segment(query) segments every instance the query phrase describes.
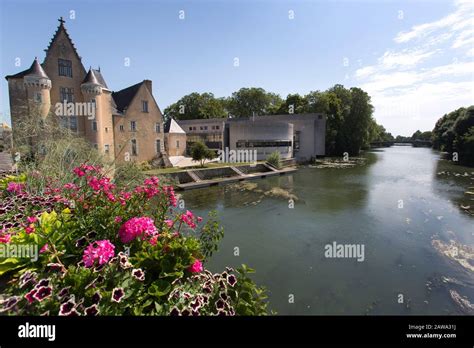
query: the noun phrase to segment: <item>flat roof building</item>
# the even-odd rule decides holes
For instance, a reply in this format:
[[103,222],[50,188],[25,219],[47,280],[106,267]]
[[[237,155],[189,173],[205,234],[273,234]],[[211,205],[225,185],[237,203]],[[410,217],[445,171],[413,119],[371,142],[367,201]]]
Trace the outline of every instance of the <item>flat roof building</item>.
[[186,132],[188,147],[195,141],[202,141],[210,148],[214,149],[245,150],[257,150],[257,160],[265,160],[273,151],[278,151],[283,159],[295,158],[299,162],[304,162],[316,157],[325,155],[325,141],[326,119],[325,114],[298,114],[258,116],[247,118],[199,119],[187,120],[176,120],[182,129]]

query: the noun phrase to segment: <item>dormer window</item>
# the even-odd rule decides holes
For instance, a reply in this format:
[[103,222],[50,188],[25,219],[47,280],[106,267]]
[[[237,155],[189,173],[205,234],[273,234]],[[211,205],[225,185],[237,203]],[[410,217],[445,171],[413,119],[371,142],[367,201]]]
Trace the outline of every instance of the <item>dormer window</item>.
[[69,60],[59,58],[58,61],[58,70],[59,76],[71,77],[72,78],[73,77],[72,72],[72,62]]
[[142,101],[142,112],[148,113],[148,101],[144,101],[146,100]]
[[155,129],[156,133],[160,133],[160,129],[161,127],[160,123],[156,123],[155,125]]

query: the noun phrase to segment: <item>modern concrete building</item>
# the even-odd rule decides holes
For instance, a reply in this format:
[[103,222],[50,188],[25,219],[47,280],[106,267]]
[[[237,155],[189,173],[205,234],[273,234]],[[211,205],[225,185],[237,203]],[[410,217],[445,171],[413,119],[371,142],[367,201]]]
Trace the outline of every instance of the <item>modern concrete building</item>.
[[265,160],[269,154],[275,151],[280,152],[281,157],[285,159],[294,158],[299,162],[304,162],[316,157],[325,155],[326,116],[322,114],[291,114],[289,115],[276,115],[258,116],[246,118],[177,120],[182,129],[187,133],[187,142],[188,148],[194,141],[202,141],[209,147],[214,149],[245,150],[257,150],[257,160]]

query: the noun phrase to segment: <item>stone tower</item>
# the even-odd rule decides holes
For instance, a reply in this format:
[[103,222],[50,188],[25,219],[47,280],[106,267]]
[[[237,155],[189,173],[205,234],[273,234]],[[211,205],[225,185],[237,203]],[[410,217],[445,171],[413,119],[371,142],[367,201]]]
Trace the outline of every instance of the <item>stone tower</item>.
[[83,110],[87,110],[87,114],[83,115],[85,126],[85,136],[99,151],[103,153],[111,159],[114,159],[114,131],[111,107],[111,92],[100,82],[94,69],[90,68],[81,85],[81,91],[84,102]]
[[52,86],[51,81],[38,61],[36,57],[28,72],[23,78],[24,84],[26,89],[26,93],[30,115],[33,115],[37,114],[44,119],[49,113],[51,108],[50,91]]

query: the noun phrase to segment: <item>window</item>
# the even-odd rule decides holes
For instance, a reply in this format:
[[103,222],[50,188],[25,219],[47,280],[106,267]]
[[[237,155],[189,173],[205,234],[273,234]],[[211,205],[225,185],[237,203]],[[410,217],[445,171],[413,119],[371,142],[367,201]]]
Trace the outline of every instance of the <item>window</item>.
[[283,141],[279,140],[275,141],[267,140],[250,140],[252,141],[238,140],[236,144],[237,149],[238,148],[243,148],[264,147],[287,147],[291,146],[291,141]]
[[133,132],[137,131],[136,130],[136,121],[130,121],[130,130]]
[[203,130],[203,126],[200,126],[200,130]]
[[[60,118],[60,125],[65,128],[69,128],[70,130],[77,131],[78,127],[77,115],[71,115],[66,114],[59,116]],[[60,102],[65,102],[67,103],[74,102],[74,88],[60,87]]]
[[208,128],[208,126],[204,126],[204,130],[207,130]]
[[60,87],[60,101],[62,102],[66,101],[67,102],[74,102],[74,89],[72,88],[64,87]]
[[95,149],[98,149],[98,144],[95,143],[94,146]]
[[179,140],[177,140],[176,143],[176,148],[180,149],[179,148]]
[[124,125],[119,125],[119,130],[122,132],[124,132]]
[[105,144],[104,146],[104,150],[106,154],[108,154],[110,149],[110,148],[109,144]]
[[59,76],[73,77],[72,74],[72,62],[69,60],[62,59],[58,59],[58,68]]
[[160,133],[160,127],[161,129],[160,125],[161,127],[160,123],[156,123],[155,125],[155,129],[156,133]]
[[193,127],[189,127],[190,132],[192,129],[193,131]]
[[211,126],[213,127],[210,129],[215,130],[215,126]]
[[105,127],[105,132],[108,133],[108,127]]
[[156,153],[160,153],[161,151],[161,143],[160,139],[157,139],[155,144],[156,146]]
[[97,123],[98,122],[94,121],[92,123],[92,130],[95,132],[97,132]]
[[42,96],[40,92],[36,92],[34,98],[35,102],[37,103],[41,103],[42,101]]
[[148,101],[142,101],[142,112],[144,112],[148,113]]
[[136,139],[132,139],[131,142],[131,146],[132,156],[137,156],[137,141]]
[[218,125],[216,125],[215,129],[218,130],[220,129],[220,126]]

